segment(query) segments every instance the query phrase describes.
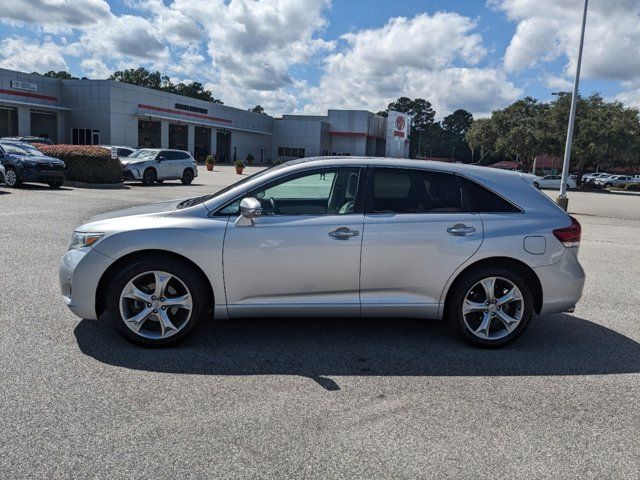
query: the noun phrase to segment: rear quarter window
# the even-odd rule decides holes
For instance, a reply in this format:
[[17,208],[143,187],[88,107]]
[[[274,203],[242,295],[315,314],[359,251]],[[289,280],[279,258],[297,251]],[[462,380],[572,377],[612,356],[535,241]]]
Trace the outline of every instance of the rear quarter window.
[[521,213],[522,210],[507,200],[472,180],[462,177],[458,177],[463,190],[463,194],[469,210],[479,213]]

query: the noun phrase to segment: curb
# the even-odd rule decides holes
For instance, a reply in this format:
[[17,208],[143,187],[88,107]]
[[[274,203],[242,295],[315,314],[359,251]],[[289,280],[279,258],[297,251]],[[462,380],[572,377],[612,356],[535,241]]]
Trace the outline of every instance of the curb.
[[63,185],[69,187],[87,189],[127,189],[130,188],[123,183],[125,182],[115,183],[91,183],[72,181],[65,181]]

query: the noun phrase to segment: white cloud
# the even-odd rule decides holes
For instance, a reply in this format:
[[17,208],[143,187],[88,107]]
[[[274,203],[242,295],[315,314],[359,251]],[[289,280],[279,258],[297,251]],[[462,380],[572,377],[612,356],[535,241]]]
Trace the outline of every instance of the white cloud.
[[85,74],[88,78],[95,79],[106,79],[111,75],[112,71],[103,61],[97,58],[88,58],[81,61],[81,66]]
[[383,109],[387,104],[400,96],[419,97],[430,100],[440,117],[458,108],[468,108],[475,114],[485,114],[514,100],[522,92],[507,80],[504,72],[493,68],[484,68],[476,66],[486,54],[480,35],[474,32],[476,25],[471,19],[454,13],[437,13],[433,15],[420,14],[412,18],[393,18],[383,28],[365,30],[343,36],[346,46],[340,51],[325,58],[324,69],[319,85],[308,89],[305,95],[308,104],[303,111],[320,113],[331,107],[346,108]]
[[[578,47],[580,30],[584,0],[490,0],[489,4],[505,12],[510,20],[518,23],[515,33],[505,54],[505,66],[512,70],[519,70],[546,62],[559,57],[566,59],[565,74],[573,76]],[[589,3],[582,72],[585,78],[593,78],[609,80],[630,80],[640,75],[640,3],[636,0],[596,0]]]
[[93,24],[110,15],[110,8],[107,2],[103,0],[6,0],[2,2],[2,21],[15,21],[27,24],[47,25],[64,28],[79,27]]
[[52,70],[67,70],[67,65],[63,57],[65,46],[57,44],[47,37],[43,43],[35,42],[33,40],[20,37],[10,37],[0,41],[0,67],[8,69],[31,72],[34,71],[42,73]]

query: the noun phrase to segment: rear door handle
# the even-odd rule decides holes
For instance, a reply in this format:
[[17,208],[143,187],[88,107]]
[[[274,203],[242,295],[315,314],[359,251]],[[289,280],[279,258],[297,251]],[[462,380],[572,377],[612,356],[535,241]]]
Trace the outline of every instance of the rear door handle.
[[453,226],[448,228],[447,227],[447,231],[450,235],[457,236],[467,236],[472,235],[476,232],[476,228],[472,226],[468,226],[463,224],[457,224]]
[[341,227],[333,231],[329,232],[330,237],[338,239],[345,240],[349,238],[358,236],[360,232],[353,230],[348,229],[350,228],[345,227]]

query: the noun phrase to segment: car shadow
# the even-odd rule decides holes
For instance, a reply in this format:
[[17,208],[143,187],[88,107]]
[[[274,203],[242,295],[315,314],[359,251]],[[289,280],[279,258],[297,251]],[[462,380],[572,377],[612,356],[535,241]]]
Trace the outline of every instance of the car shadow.
[[66,191],[73,189],[67,186],[62,186],[54,189],[49,186],[44,184],[21,183],[18,189],[25,190],[35,190],[58,191]]
[[474,348],[461,341],[445,322],[398,319],[248,319],[204,322],[193,337],[173,348],[161,349],[140,348],[120,338],[106,321],[81,320],[74,331],[79,347],[83,353],[107,364],[133,369],[157,372],[212,375],[297,375],[310,378],[329,390],[340,390],[338,384],[329,377],[350,376],[535,376],[640,373],[640,344],[633,340],[610,329],[572,315],[563,314],[535,318],[528,331],[517,341],[503,349],[491,350]]

